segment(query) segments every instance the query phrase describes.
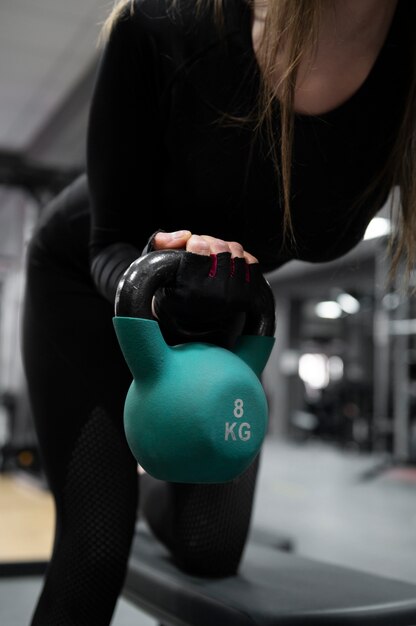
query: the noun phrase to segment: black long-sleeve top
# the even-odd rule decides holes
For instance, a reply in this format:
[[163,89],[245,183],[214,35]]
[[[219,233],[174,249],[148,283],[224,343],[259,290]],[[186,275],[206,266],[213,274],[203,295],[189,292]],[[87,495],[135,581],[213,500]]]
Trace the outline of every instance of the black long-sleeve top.
[[[210,11],[195,17],[194,3],[182,0],[180,13],[171,13],[168,0],[136,0],[133,14],[127,8],[114,27],[100,61],[90,112],[87,148],[87,170],[92,216],[90,247],[93,277],[101,291],[111,299],[122,270],[140,253],[153,231],[187,229],[193,232],[241,242],[245,249],[258,257],[263,271],[273,270],[292,258],[315,262],[329,261],[346,253],[360,241],[370,220],[378,209],[370,196],[364,204],[355,202],[384,165],[390,153],[402,116],[411,72],[416,2],[400,0],[387,38],[367,79],[351,98],[330,112],[319,116],[295,115],[291,205],[296,249],[283,245],[283,213],[277,178],[270,154],[251,124],[224,123],[224,113],[240,118],[253,112],[260,83],[260,72],[251,42],[252,11],[244,0],[226,0],[224,30],[215,25]],[[276,133],[279,127],[279,112],[276,106],[275,117]]]

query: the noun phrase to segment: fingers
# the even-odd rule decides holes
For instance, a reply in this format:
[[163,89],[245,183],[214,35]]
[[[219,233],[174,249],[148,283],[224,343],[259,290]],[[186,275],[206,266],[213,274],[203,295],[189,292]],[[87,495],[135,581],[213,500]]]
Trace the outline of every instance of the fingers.
[[207,235],[197,235],[193,234],[188,230],[180,230],[173,232],[160,232],[156,234],[153,244],[155,250],[170,249],[186,249],[186,251],[207,256],[220,254],[225,252],[229,252],[232,258],[243,258],[247,264],[259,263],[257,258],[245,251],[242,245],[237,242],[229,242]]
[[186,251],[191,252],[195,254],[210,256],[211,252],[211,248],[209,244],[203,237],[196,235],[192,235],[187,242],[186,247]]
[[229,242],[229,246],[232,257],[240,257],[245,259],[246,263],[251,264],[258,263],[258,259],[249,253],[244,250],[240,243],[233,242]]
[[185,248],[187,242],[191,236],[191,232],[188,230],[181,230],[173,232],[160,232],[156,234],[153,243],[154,250],[171,249],[178,249]]
[[254,256],[244,250],[243,246],[236,242],[227,242],[220,239],[205,235],[201,236],[197,235],[192,235],[188,240],[186,246],[186,251],[205,255],[220,254],[224,252],[229,252],[232,258],[244,258],[247,263],[256,263],[259,261]]
[[245,251],[244,256],[246,263],[250,264],[254,264],[258,263],[258,259],[249,253]]

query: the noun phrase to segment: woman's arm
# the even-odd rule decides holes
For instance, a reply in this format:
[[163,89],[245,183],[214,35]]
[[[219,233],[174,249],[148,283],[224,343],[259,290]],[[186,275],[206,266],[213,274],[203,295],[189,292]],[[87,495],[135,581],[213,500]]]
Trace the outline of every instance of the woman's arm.
[[[161,80],[158,62],[161,52],[152,36],[155,25],[154,18],[141,14],[138,6],[133,16],[127,12],[115,25],[100,62],[91,106],[88,133],[87,168],[92,209],[92,219],[90,244],[92,276],[100,292],[113,302],[118,283],[124,271],[142,252],[150,235],[173,220],[167,218],[167,210],[157,204],[158,164],[163,158],[161,130],[164,126],[161,110]],[[244,258],[249,264],[257,261],[237,243],[219,240],[208,236],[201,236],[185,231],[174,237],[169,233],[159,232],[153,240],[154,249],[181,248],[197,254],[208,255],[229,252],[231,256]],[[175,218],[179,228],[186,220],[176,210]]]
[[132,16],[127,9],[115,25],[103,52],[98,69],[90,110],[87,139],[87,170],[91,207],[90,253],[92,274],[98,288],[108,299],[113,300],[118,280],[128,265],[139,256],[150,235],[158,229],[163,220],[160,215],[161,207],[156,207],[154,201],[154,190],[157,183],[157,163],[161,156],[160,139],[160,102],[158,84],[157,52],[151,35],[145,27],[149,19],[138,10]]

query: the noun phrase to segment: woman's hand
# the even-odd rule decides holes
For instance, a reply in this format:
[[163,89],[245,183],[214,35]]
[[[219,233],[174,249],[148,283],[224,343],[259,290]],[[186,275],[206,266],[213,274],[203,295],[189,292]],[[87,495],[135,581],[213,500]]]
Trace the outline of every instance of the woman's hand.
[[179,231],[172,233],[159,232],[155,236],[152,247],[156,250],[172,249],[181,249],[194,254],[184,259],[177,274],[175,287],[158,290],[153,303],[153,312],[157,318],[168,343],[174,344],[189,340],[207,341],[228,347],[232,345],[236,337],[241,331],[244,320],[241,313],[250,309],[256,293],[256,285],[261,274],[257,259],[245,250],[241,244],[222,240],[208,235],[196,235],[188,231]]
[[154,250],[173,249],[184,249],[189,252],[202,255],[208,256],[225,252],[230,253],[232,258],[244,258],[247,264],[251,264],[259,262],[256,258],[245,250],[241,244],[234,242],[224,241],[220,239],[206,235],[196,235],[187,230],[183,230],[170,233],[160,232],[156,234],[153,244]]

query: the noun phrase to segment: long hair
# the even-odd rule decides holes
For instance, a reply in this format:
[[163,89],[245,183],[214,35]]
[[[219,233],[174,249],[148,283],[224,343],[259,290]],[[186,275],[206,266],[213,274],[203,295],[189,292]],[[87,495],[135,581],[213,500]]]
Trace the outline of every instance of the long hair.
[[[281,185],[281,197],[284,209],[284,233],[296,247],[291,218],[291,177],[294,124],[294,98],[298,70],[302,59],[313,59],[318,40],[321,16],[333,6],[329,0],[275,0],[267,2],[262,37],[256,52],[261,66],[261,83],[255,115],[256,129],[265,128],[268,144]],[[393,280],[401,260],[406,259],[406,274],[408,278],[416,260],[416,46],[413,53],[413,71],[405,111],[394,145],[387,163],[375,180],[369,182],[367,188],[357,202],[365,202],[371,195],[375,214],[381,206],[381,202],[395,187],[400,189],[400,212],[394,216],[392,201],[391,206],[392,219],[396,220],[396,226],[393,230],[389,248],[391,259],[389,279]],[[226,0],[194,0],[196,13],[212,10],[213,18],[221,29],[223,23],[223,7]],[[104,24],[101,35],[103,40],[107,37],[113,25],[127,5],[133,12],[134,0],[118,0]],[[277,139],[273,122],[273,111],[278,97],[280,112],[280,135]],[[279,56],[283,70],[280,74],[279,81],[276,86],[276,60]],[[170,0],[173,9],[179,0]],[[255,0],[245,0],[253,5]]]
[[101,46],[105,44],[109,37],[113,27],[121,15],[124,11],[126,7],[130,6],[130,12],[133,13],[134,9],[134,0],[114,0],[114,4],[112,9],[106,18],[101,28],[98,39],[98,45]]

